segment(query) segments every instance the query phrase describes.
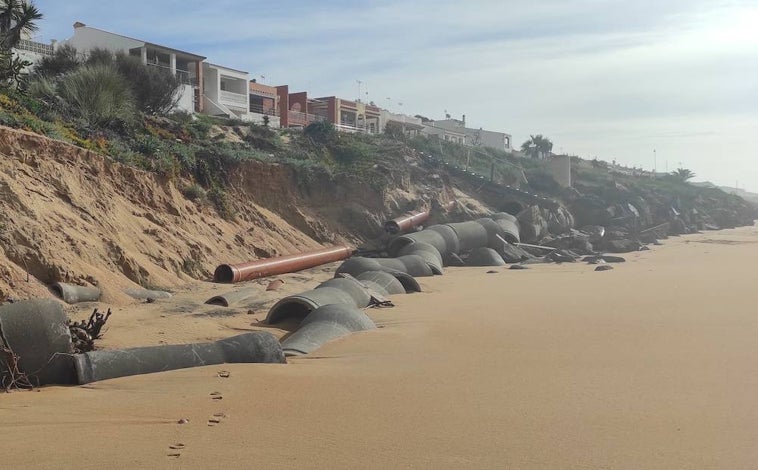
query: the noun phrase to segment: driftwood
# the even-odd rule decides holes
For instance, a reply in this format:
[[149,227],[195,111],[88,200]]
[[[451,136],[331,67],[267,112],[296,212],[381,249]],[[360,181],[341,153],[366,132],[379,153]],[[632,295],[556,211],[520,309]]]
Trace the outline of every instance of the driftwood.
[[94,340],[102,338],[102,329],[110,316],[112,312],[109,308],[106,314],[99,313],[96,308],[87,321],[75,322],[69,321],[68,325],[71,333],[72,341],[75,353],[83,353],[95,350],[94,344]]
[[31,389],[35,387],[26,373],[20,371],[18,364],[20,357],[9,348],[3,345],[0,349],[0,353],[6,357],[4,361],[7,369],[2,377],[2,382],[0,385],[6,392],[19,389]]

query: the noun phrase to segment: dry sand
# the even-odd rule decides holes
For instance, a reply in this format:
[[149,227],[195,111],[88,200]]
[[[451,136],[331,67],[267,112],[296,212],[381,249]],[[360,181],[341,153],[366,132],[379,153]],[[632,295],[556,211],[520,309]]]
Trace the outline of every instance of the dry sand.
[[[224,365],[112,380],[83,387],[54,387],[0,396],[2,468],[267,468],[753,468],[758,464],[758,326],[755,271],[758,257],[758,227],[674,238],[652,251],[627,255],[628,262],[606,273],[584,264],[541,266],[528,270],[486,274],[487,269],[449,269],[445,276],[422,280],[426,293],[395,297],[396,308],[368,311],[381,328],[335,341],[312,355],[292,360],[289,365]],[[244,312],[232,317],[193,317],[193,313],[161,313],[159,304],[123,308],[108,332],[108,345],[172,342],[226,336],[252,323]],[[216,376],[221,368],[232,372],[228,379]]]

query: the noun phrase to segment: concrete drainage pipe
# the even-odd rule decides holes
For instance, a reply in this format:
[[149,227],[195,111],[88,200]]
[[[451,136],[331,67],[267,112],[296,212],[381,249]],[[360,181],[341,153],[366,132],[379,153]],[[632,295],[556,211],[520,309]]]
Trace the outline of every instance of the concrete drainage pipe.
[[116,350],[100,350],[76,355],[74,361],[78,384],[84,384],[107,379],[225,363],[286,363],[280,343],[275,336],[267,332],[251,332],[209,343],[204,343],[177,345],[167,345]]
[[434,230],[425,229],[419,232],[404,235],[396,238],[391,241],[388,246],[388,251],[391,256],[398,256],[403,248],[414,243],[426,243],[436,248],[441,253],[447,252],[449,248],[448,243],[442,234]]
[[398,253],[400,256],[411,255],[422,256],[435,275],[441,275],[443,271],[442,269],[443,263],[442,256],[437,248],[425,242],[418,242],[402,247]]
[[[63,384],[76,384],[71,356],[73,352],[70,331],[67,325],[67,317],[61,304],[53,300],[44,300],[38,299],[19,302],[0,307],[0,346],[7,348],[19,357],[18,366],[20,371],[27,374],[34,385]],[[8,384],[10,379],[6,354],[0,354],[0,375],[3,384]]]
[[301,320],[307,316],[310,312],[324,305],[333,304],[343,304],[355,307],[363,308],[367,306],[368,302],[363,305],[356,305],[356,301],[349,293],[334,287],[322,287],[286,297],[278,301],[269,311],[266,319],[266,323],[271,324],[277,324],[289,319]]
[[57,282],[59,283],[52,284],[52,290],[62,299],[69,304],[73,304],[83,302],[89,302],[98,301],[101,295],[101,290],[96,287],[89,287]]
[[[460,244],[455,230],[448,225],[432,225],[425,230],[438,233],[444,239],[444,249],[440,250],[440,254],[444,256],[448,254],[458,254],[460,251]],[[435,244],[434,246],[440,249]]]
[[370,271],[359,274],[356,278],[363,283],[374,289],[380,289],[380,293],[383,295],[390,295],[405,294],[406,290],[402,283],[393,275],[391,273],[379,271]]
[[309,314],[303,321],[299,329],[282,342],[282,350],[286,356],[294,356],[307,354],[319,348],[328,342],[352,333],[376,328],[374,322],[360,309],[350,306],[339,304],[333,304],[320,307]]
[[466,262],[466,266],[477,266],[481,267],[486,266],[503,266],[506,264],[502,257],[492,248],[482,247],[472,251]]
[[254,296],[257,292],[257,288],[246,288],[225,293],[211,298],[206,301],[205,304],[222,306],[225,307],[229,307],[244,301]]
[[487,230],[480,224],[475,221],[471,221],[467,222],[446,224],[453,229],[459,242],[459,252],[464,253],[472,250],[476,248],[483,247],[488,245],[489,237]]

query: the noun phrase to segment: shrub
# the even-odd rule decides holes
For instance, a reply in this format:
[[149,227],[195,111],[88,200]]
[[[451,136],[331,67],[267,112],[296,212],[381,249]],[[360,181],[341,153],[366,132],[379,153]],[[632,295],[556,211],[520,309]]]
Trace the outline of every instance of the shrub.
[[115,56],[115,63],[119,72],[130,85],[136,104],[137,109],[148,114],[166,115],[176,106],[180,97],[179,90],[182,85],[180,79],[166,70],[144,65],[139,58],[120,53]]
[[105,126],[133,121],[135,114],[135,105],[129,86],[114,68],[110,66],[96,65],[98,66],[83,66],[63,77],[58,86],[58,93],[72,113],[83,120],[87,125],[96,126]]
[[213,186],[207,194],[208,198],[213,205],[220,216],[225,219],[233,219],[235,215],[235,212],[230,202],[226,192],[218,186]]
[[204,188],[196,183],[183,187],[182,191],[183,195],[189,200],[194,201],[198,201],[202,202],[207,200],[207,194]]
[[332,123],[325,121],[317,121],[312,123],[305,127],[303,134],[315,142],[322,143],[327,143],[336,140],[337,136],[337,132],[335,127]]
[[45,56],[34,69],[34,75],[38,77],[44,77],[51,78],[68,73],[78,68],[81,64],[77,50],[70,45],[64,44],[56,49],[52,56]]

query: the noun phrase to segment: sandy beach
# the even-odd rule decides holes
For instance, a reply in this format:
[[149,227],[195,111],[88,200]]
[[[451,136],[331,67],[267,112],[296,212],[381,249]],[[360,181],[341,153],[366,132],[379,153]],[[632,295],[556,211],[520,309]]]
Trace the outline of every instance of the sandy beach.
[[[537,266],[525,271],[451,268],[442,276],[420,279],[426,292],[392,298],[396,308],[368,310],[380,329],[345,337],[286,365],[223,365],[112,380],[81,387],[52,387],[0,396],[2,468],[205,468],[577,468],[754,468],[758,459],[758,330],[755,263],[758,258],[758,227],[748,227],[669,239],[653,250],[625,255],[628,261],[605,273],[583,263]],[[194,316],[193,302],[209,292],[179,293],[170,304],[137,304],[117,310],[103,345],[111,347],[214,339],[257,327],[265,312]],[[231,372],[227,378],[217,376],[221,369]],[[287,290],[301,286],[290,281]]]

